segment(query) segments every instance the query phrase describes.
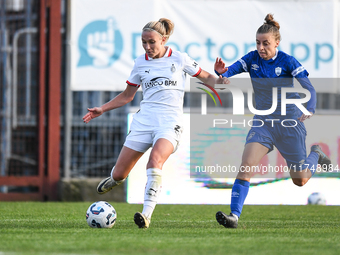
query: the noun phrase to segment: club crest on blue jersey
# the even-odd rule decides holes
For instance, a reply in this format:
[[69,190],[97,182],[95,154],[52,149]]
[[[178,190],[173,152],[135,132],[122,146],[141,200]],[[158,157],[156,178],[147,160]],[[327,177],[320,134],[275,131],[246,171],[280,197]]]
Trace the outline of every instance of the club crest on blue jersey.
[[281,74],[282,68],[280,67],[276,67],[275,70],[275,74],[278,76]]

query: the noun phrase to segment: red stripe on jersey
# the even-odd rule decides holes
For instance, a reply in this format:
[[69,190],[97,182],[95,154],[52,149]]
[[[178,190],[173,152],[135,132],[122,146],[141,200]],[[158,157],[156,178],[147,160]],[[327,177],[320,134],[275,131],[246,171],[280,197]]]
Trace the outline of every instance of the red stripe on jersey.
[[149,60],[149,58],[146,52],[145,54],[145,60]]
[[137,87],[138,87],[139,89],[140,85],[132,83],[127,80],[126,82],[127,84],[132,86]]
[[169,58],[172,54],[172,49],[170,48],[168,56]]
[[202,69],[200,68],[199,67],[199,71],[194,75],[191,77],[196,77],[201,73]]

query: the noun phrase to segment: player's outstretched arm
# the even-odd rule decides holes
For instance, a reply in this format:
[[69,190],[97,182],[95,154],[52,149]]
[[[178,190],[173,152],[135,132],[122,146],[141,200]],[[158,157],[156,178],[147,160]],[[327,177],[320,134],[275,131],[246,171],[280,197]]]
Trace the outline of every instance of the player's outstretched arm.
[[84,114],[83,120],[86,124],[87,123],[93,119],[100,116],[101,115],[105,112],[118,108],[132,101],[138,89],[138,87],[127,85],[126,89],[125,90],[110,101],[99,107],[88,108],[88,113]]
[[229,84],[230,82],[226,77],[222,77],[221,74],[217,79],[215,75],[209,73],[204,70],[202,70],[200,74],[196,77],[204,83],[209,85],[213,87],[214,89],[216,83],[217,84]]
[[[315,89],[311,83],[307,75],[299,74],[300,77],[295,77],[303,88],[308,90],[309,91],[311,96],[309,101],[307,103],[307,109],[312,115],[313,113],[314,115],[316,106],[317,98]],[[299,119],[303,121],[303,120],[307,119],[306,117],[305,119],[304,113]],[[311,116],[310,114],[308,118],[310,118]]]

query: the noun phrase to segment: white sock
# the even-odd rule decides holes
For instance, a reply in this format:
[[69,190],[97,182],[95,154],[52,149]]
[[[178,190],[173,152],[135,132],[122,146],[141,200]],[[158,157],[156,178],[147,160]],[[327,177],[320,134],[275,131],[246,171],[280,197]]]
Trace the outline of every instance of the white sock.
[[113,179],[113,176],[112,178],[114,170],[115,166],[114,165],[111,171],[110,177]]
[[110,173],[111,178],[113,181],[113,187],[120,185],[122,183],[126,180],[126,178],[122,180],[114,180],[112,176],[113,176],[113,174],[115,166],[114,166],[111,171],[111,175]]
[[235,214],[231,213],[237,220],[238,222],[239,217]]
[[147,182],[145,190],[144,198],[144,202],[142,214],[149,220],[150,220],[153,212],[157,203],[158,198],[161,190],[162,180],[162,170],[160,169],[154,168],[150,168],[148,169],[147,170]]

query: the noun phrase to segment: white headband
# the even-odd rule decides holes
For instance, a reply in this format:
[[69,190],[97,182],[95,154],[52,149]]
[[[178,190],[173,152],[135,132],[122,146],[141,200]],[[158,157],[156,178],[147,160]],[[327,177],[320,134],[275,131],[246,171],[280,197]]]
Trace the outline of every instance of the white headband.
[[154,31],[160,35],[162,37],[170,37],[167,35],[163,35],[157,31],[151,28],[144,28],[143,31]]

